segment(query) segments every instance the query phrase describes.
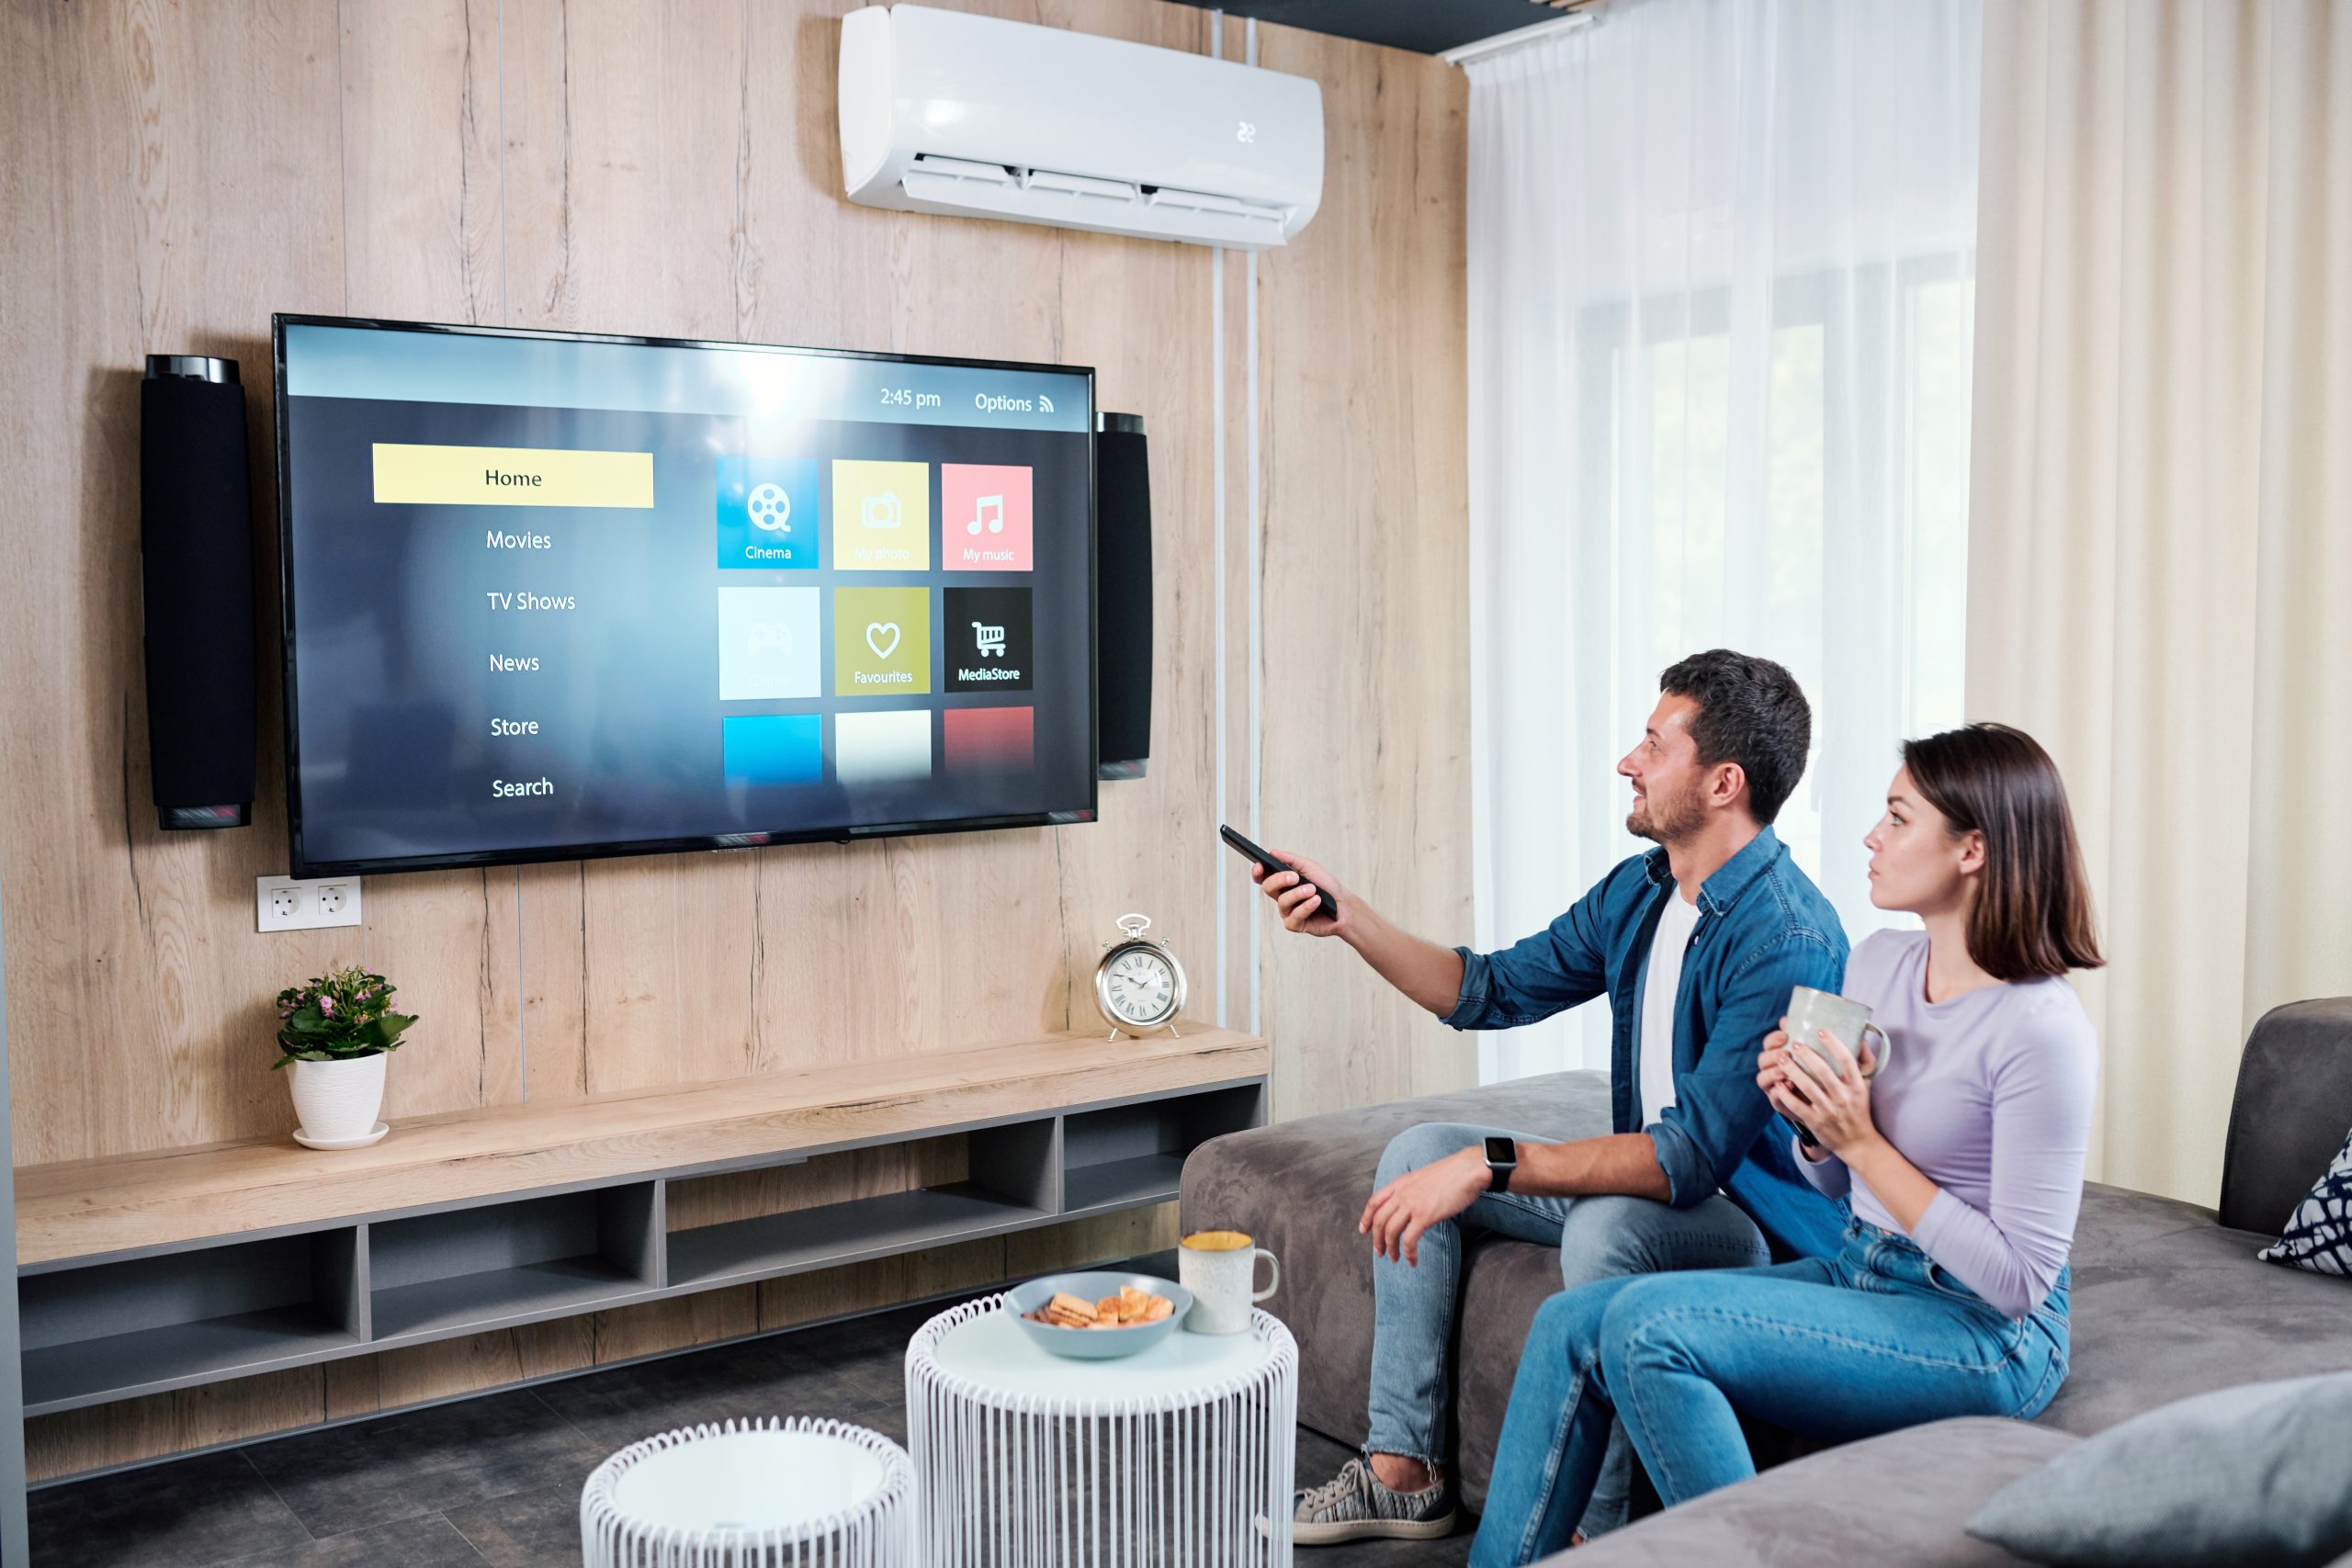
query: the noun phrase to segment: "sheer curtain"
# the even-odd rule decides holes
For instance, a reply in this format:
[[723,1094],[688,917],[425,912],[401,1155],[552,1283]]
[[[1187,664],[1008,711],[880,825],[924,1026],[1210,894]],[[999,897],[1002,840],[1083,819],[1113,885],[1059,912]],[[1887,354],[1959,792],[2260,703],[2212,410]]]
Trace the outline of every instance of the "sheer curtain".
[[[1477,942],[1492,948],[1544,926],[1638,842],[1623,829],[1630,792],[1611,769],[1639,735],[1662,669],[1685,653],[1721,645],[1779,659],[1799,677],[1815,710],[1815,756],[1777,827],[1857,937],[1890,921],[1869,906],[1861,837],[1876,818],[1902,738],[1961,721],[1981,20],[1976,0],[1616,0],[1595,20],[1470,65],[1469,231],[1473,797]],[[1481,1081],[1608,1061],[1605,1009],[1482,1040]]]

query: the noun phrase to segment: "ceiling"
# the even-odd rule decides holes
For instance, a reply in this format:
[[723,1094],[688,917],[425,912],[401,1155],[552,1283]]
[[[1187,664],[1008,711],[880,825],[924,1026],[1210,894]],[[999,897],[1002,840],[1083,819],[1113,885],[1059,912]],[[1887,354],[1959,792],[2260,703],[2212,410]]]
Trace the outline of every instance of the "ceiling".
[[1562,17],[1566,10],[1545,0],[1178,0],[1206,8],[1221,8],[1229,14],[1424,53],[1435,53]]

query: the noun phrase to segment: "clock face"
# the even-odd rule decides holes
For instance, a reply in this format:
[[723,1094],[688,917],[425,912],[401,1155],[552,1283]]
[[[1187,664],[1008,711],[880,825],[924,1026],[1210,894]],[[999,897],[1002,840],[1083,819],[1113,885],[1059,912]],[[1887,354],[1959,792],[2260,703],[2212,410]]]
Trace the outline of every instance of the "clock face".
[[1117,954],[1103,975],[1102,991],[1111,1010],[1121,1019],[1132,1024],[1154,1025],[1174,1012],[1176,977],[1170,961],[1158,950],[1137,947]]

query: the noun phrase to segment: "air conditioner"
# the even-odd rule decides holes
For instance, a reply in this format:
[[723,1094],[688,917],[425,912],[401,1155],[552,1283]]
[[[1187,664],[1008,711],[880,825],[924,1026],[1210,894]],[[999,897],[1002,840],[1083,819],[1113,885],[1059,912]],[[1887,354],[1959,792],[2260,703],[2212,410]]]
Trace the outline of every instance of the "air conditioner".
[[850,200],[877,208],[1020,221],[1247,249],[1281,246],[1306,226],[1318,206],[1324,161],[1320,91],[1315,81],[1255,67],[1062,29],[904,4],[860,8],[843,17],[839,75],[839,112],[845,186]]

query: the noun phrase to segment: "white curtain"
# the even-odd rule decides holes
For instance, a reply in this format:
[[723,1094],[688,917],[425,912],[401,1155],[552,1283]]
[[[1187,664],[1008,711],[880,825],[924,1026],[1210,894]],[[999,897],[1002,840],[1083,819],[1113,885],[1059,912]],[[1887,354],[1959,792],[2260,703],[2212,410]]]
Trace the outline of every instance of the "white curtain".
[[2272,1005],[2352,991],[2352,905],[2335,793],[2352,761],[2352,449],[2342,434],[2352,417],[2352,6],[2340,0],[1990,0],[1982,222],[1986,288],[1978,345],[1968,702],[1972,715],[2019,724],[2043,739],[2063,769],[2084,840],[2110,967],[2076,981],[2104,1044],[2092,1171],[2102,1179],[2207,1204],[2218,1198],[2228,1110],[2245,1031]]
[[[1544,926],[1638,843],[1623,830],[1630,793],[1611,769],[1638,737],[1665,665],[1719,644],[1781,660],[1802,681],[1816,716],[1812,764],[1777,825],[1803,867],[1837,904],[1853,938],[1888,922],[1869,906],[1861,837],[1876,819],[1902,737],[1956,725],[1962,716],[1981,17],[1978,0],[1617,0],[1590,22],[1469,66],[1470,480],[1476,941],[1489,949]],[[1604,1007],[1483,1041],[1481,1081],[1608,1061]]]

